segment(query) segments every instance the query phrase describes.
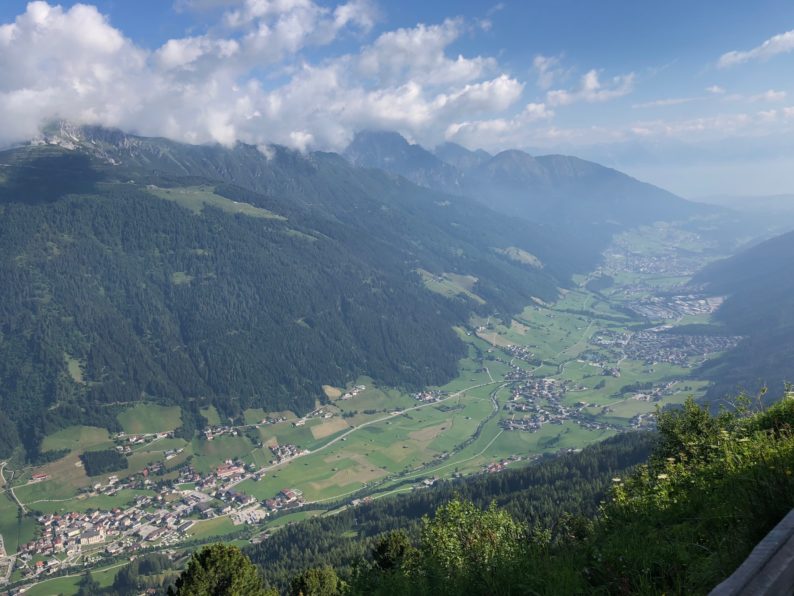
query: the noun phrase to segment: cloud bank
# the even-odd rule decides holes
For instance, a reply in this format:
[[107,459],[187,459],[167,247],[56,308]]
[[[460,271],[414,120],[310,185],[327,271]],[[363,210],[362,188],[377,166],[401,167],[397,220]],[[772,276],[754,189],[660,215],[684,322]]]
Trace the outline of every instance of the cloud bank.
[[[67,10],[43,1],[32,2],[14,22],[0,26],[0,143],[6,144],[33,138],[43,123],[55,119],[117,127],[145,134],[154,134],[192,143],[217,142],[280,143],[295,147],[341,148],[361,128],[389,128],[422,139],[441,138],[445,129],[460,119],[491,115],[510,109],[522,95],[524,84],[501,70],[496,60],[485,56],[448,55],[448,47],[465,33],[467,25],[459,19],[385,32],[353,53],[331,56],[317,63],[303,62],[301,51],[333,45],[339,39],[367,34],[375,24],[378,12],[368,0],[350,0],[330,8],[309,0],[249,0],[209,4],[227,6],[212,34],[171,39],[151,53],[137,46],[93,6],[78,4]],[[184,10],[206,8],[207,2],[181,2]]]

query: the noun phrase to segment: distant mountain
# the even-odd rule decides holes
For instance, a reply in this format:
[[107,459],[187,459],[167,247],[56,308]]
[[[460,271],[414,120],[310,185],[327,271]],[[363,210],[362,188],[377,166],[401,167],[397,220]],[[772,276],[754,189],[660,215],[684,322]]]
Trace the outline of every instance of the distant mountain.
[[476,167],[490,160],[493,156],[489,153],[480,149],[473,151],[467,149],[455,143],[448,142],[436,147],[434,152],[437,157],[461,171],[466,171]]
[[783,394],[784,383],[794,381],[794,266],[794,231],[759,244],[725,260],[713,263],[700,272],[692,282],[703,284],[710,293],[729,297],[715,315],[733,333],[746,336],[745,340],[726,356],[711,363],[703,372],[716,383],[711,392],[712,397],[735,393],[742,388],[754,392],[763,384],[768,385],[772,398]]
[[411,144],[396,132],[362,132],[355,135],[354,139],[344,152],[344,156],[352,163],[358,166],[379,169],[406,177],[416,184],[445,192],[460,191],[460,172],[454,167],[419,145]]
[[[442,383],[453,376],[465,348],[452,327],[467,324],[471,313],[517,312],[533,297],[552,301],[573,272],[591,268],[596,257],[580,249],[575,240],[543,226],[513,221],[469,199],[439,194],[377,170],[355,168],[335,153],[302,154],[282,147],[194,146],[103,129],[58,125],[33,143],[0,154],[0,428],[15,429],[33,454],[42,436],[65,424],[88,423],[114,428],[116,408],[143,399],[182,405],[186,428],[202,424],[197,409],[212,402],[226,418],[248,407],[306,412],[322,397],[321,384],[342,385],[365,373],[383,384],[408,388]],[[447,278],[444,294],[430,291],[429,280]]]
[[622,228],[645,224],[658,220],[685,219],[694,215],[713,213],[713,208],[690,202],[662,189],[635,179],[616,170],[571,156],[551,155],[535,157],[518,150],[508,150],[493,156],[483,151],[470,151],[458,145],[446,144],[436,149],[435,155],[419,146],[410,144],[397,133],[360,132],[345,152],[345,156],[357,165],[379,168],[403,176],[420,185],[450,193],[471,197],[502,213],[528,220],[569,227],[577,233],[586,230],[603,235]]

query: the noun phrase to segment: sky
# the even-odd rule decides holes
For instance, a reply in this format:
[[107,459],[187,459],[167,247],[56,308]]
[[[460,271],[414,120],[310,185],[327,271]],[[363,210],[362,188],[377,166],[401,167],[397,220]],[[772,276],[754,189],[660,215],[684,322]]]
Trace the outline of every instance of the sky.
[[97,0],[87,3],[3,0],[0,4],[0,147],[35,138],[42,126],[56,119],[115,127],[138,134],[163,136],[190,143],[252,143],[264,149],[275,142],[303,150],[342,150],[359,130],[395,130],[430,149],[446,140],[494,152],[517,147],[533,154],[566,153],[597,161],[691,198],[724,194],[756,195],[794,193],[794,6],[790,0],[664,0],[431,0]]

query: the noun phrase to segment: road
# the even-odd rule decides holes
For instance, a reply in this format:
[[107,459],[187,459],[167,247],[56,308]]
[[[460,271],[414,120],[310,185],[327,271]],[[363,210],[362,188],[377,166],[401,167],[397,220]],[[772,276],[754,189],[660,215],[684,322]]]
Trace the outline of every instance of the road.
[[[331,440],[327,443],[313,450],[308,450],[274,464],[262,468],[254,474],[262,474],[287,464],[300,458],[320,452],[347,438],[355,432],[372,425],[389,420],[409,412],[437,405],[444,402],[458,397],[469,391],[497,383],[497,381],[492,381],[487,383],[483,383],[466,388],[437,401],[425,403],[409,408],[403,410],[399,410],[381,418],[366,422],[354,427]],[[227,488],[231,488],[251,477],[249,476],[231,484]]]
[[[466,459],[447,463],[432,469],[428,469],[424,468],[416,472],[411,473],[404,476],[398,476],[400,481],[436,472],[449,467],[459,465],[475,459],[485,453],[496,440],[504,431],[500,430],[486,446],[478,453]],[[360,488],[353,491],[327,498],[309,502],[312,504],[337,500],[346,496],[360,492]],[[495,397],[496,393],[505,385],[503,384],[492,393],[490,397],[493,409],[492,416],[496,414],[499,409],[499,405]],[[468,388],[446,398],[451,398],[473,388]],[[398,489],[384,494],[388,494],[405,489]],[[488,383],[476,387],[480,387],[492,384]],[[379,498],[384,495],[382,494],[374,498]],[[432,402],[435,404],[440,403],[441,399],[439,402]],[[428,406],[433,404],[424,404]],[[409,487],[409,490],[414,487]]]
[[[28,512],[25,506],[17,497],[14,492],[14,488],[9,485],[7,489],[11,496],[23,513],[23,514]],[[0,478],[5,486],[7,483],[3,474],[3,472],[7,462],[2,462],[0,465]]]

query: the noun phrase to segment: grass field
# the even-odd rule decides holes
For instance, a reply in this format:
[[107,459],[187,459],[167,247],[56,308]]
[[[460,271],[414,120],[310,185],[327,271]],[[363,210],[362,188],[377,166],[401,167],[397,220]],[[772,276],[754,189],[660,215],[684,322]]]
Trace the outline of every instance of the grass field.
[[204,520],[198,521],[188,530],[187,534],[193,539],[201,539],[213,536],[222,536],[230,534],[240,530],[240,527],[234,525],[229,517],[224,516],[208,520]]
[[0,533],[3,537],[5,546],[7,553],[15,553],[19,544],[24,544],[30,541],[33,537],[35,533],[36,522],[31,516],[25,516],[20,519],[18,515],[19,510],[16,504],[5,494],[0,494]]
[[284,220],[287,219],[265,209],[247,203],[234,201],[216,194],[212,187],[202,186],[198,187],[166,188],[149,188],[148,192],[156,197],[173,202],[199,215],[207,205],[229,213],[246,215],[250,217]]
[[148,434],[174,430],[181,425],[181,411],[178,406],[168,407],[151,404],[141,404],[117,414],[117,418],[124,431],[129,434]]
[[73,511],[80,512],[91,510],[111,510],[117,507],[123,508],[132,502],[137,496],[144,495],[151,496],[156,494],[152,491],[140,490],[129,490],[125,489],[112,496],[102,495],[84,498],[76,497],[72,499],[52,501],[47,500],[26,502],[26,506],[33,510],[44,514],[69,512]]
[[423,269],[419,269],[418,272],[422,279],[426,288],[432,291],[448,297],[462,295],[469,298],[479,304],[486,304],[483,299],[472,291],[478,279],[472,276],[457,275],[452,273],[444,273],[440,275],[435,275]]
[[200,410],[201,415],[206,419],[208,424],[212,426],[216,426],[221,424],[220,416],[218,414],[217,409],[213,406],[209,406]]
[[[75,594],[78,590],[78,585],[82,574],[76,574],[72,576],[62,577],[42,581],[24,593],[28,596],[50,596],[62,594]],[[92,570],[91,573],[95,581],[102,587],[108,587],[112,585],[116,575],[122,566],[128,564],[125,561],[103,569]]]
[[51,451],[65,449],[72,451],[84,451],[90,448],[100,448],[112,445],[109,433],[106,429],[86,426],[71,426],[48,436],[42,442],[42,451]]

